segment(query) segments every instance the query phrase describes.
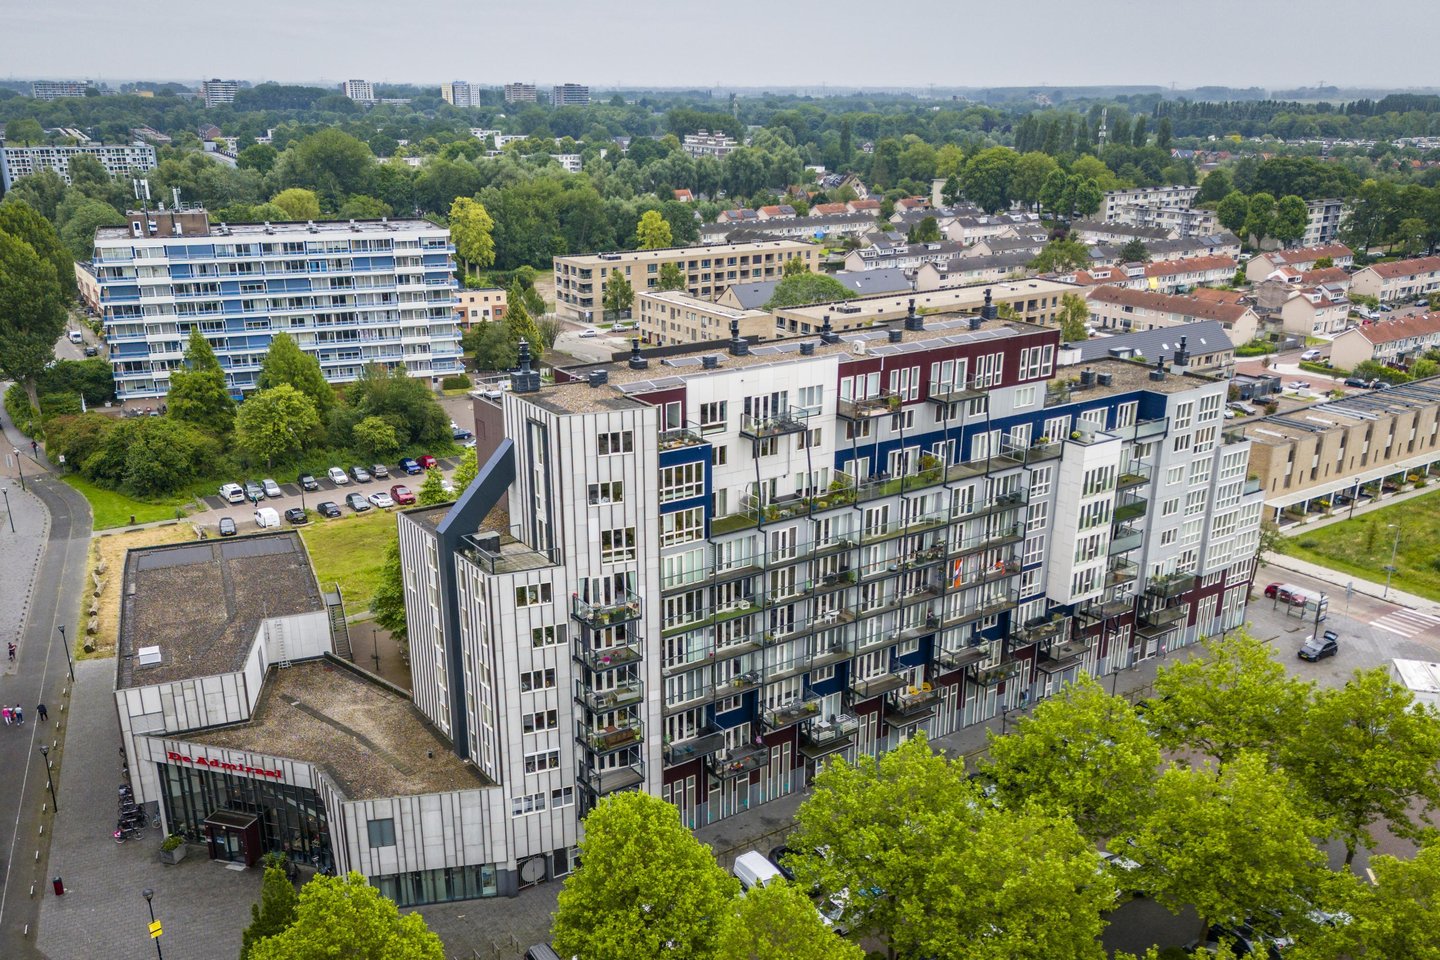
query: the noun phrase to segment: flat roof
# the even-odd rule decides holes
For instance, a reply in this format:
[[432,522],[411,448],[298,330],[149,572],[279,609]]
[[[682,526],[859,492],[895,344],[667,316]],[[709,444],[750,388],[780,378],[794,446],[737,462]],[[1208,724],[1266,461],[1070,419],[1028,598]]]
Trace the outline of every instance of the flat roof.
[[1014,281],[982,282],[970,285],[943,288],[927,291],[914,291],[865,296],[845,300],[774,310],[777,317],[807,319],[818,325],[827,313],[838,315],[847,322],[854,320],[857,313],[862,319],[908,308],[908,301],[914,299],[920,309],[954,309],[983,304],[985,290],[990,290],[995,298],[1080,292],[1081,288],[1074,284],[1051,280],[1031,278]]
[[775,239],[716,244],[684,246],[666,248],[555,256],[553,262],[594,266],[616,262],[632,262],[650,259],[670,259],[680,256],[713,257],[717,254],[773,249],[793,250],[811,247],[809,243],[800,240]]
[[211,221],[208,235],[188,234],[180,237],[163,235],[133,237],[129,226],[97,228],[95,240],[138,240],[175,242],[222,239],[229,237],[264,237],[268,236],[294,238],[307,236],[364,235],[388,235],[403,230],[427,230],[444,233],[446,229],[422,219],[393,219],[385,220],[355,220],[353,224],[348,220],[315,220],[312,225],[303,221],[260,223],[223,223]]
[[1263,443],[1290,441],[1340,428],[1356,426],[1384,415],[1393,415],[1440,405],[1440,377],[1434,377],[1380,390],[1363,390],[1349,393],[1344,397],[1284,411],[1245,424],[1247,435],[1253,440]]
[[[324,603],[300,536],[292,531],[226,539],[212,539],[128,550],[125,560],[117,653],[117,688],[144,686],[241,670],[262,620],[324,610]],[[159,663],[141,665],[139,649],[159,647]]]
[[1155,368],[1154,363],[1105,357],[1064,368],[1068,376],[1074,376],[1077,370],[1089,370],[1099,374],[1110,374],[1112,383],[1108,386],[1096,385],[1083,388],[1072,384],[1071,402],[1079,403],[1091,398],[1143,391],[1164,394],[1179,393],[1195,389],[1206,384],[1219,382],[1219,378],[1200,373],[1177,370],[1167,364],[1167,375],[1161,380],[1152,380],[1150,374]]
[[250,722],[185,736],[186,741],[222,748],[252,751],[312,764],[330,774],[350,801],[474,789],[492,785],[477,769],[457,758],[448,744],[404,693],[332,657],[271,669]]

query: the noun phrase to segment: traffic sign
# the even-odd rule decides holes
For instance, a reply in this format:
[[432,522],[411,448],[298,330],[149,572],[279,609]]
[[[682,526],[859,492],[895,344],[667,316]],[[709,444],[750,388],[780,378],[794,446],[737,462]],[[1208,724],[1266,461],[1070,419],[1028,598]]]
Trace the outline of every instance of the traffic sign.
[[158,939],[163,934],[161,921],[155,920],[150,923],[148,928],[152,939]]

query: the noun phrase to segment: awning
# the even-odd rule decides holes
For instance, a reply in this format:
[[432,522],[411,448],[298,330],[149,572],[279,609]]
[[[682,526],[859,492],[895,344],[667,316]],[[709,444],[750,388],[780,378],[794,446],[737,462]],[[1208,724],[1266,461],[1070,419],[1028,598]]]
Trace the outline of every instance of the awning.
[[1434,463],[1440,463],[1440,451],[1432,451],[1425,454],[1371,469],[1348,477],[1338,477],[1332,481],[1300,491],[1284,494],[1265,501],[1266,507],[1272,509],[1281,509],[1310,500],[1328,498],[1337,493],[1347,492],[1365,484],[1399,473],[1407,473],[1417,468],[1422,468]]

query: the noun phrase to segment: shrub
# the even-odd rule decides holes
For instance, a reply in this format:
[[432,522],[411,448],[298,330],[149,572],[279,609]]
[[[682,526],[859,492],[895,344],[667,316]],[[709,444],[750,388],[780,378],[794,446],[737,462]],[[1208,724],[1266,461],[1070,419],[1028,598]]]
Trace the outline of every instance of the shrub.
[[1319,542],[1312,538],[1313,539],[1304,539],[1299,541],[1298,544],[1302,549],[1313,549],[1319,547]]
[[40,437],[37,413],[30,403],[24,388],[19,384],[13,384],[6,392],[4,399],[5,408],[11,419],[22,433],[32,437]]
[[466,374],[446,376],[442,381],[442,388],[446,390],[467,389],[472,386],[472,381]]

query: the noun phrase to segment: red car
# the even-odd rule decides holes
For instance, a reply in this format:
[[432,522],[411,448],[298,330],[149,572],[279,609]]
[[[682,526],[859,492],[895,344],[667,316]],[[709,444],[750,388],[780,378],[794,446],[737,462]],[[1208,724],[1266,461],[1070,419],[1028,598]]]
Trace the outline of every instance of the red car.
[[422,469],[428,470],[438,466],[438,460],[432,455],[426,454],[419,457],[418,461]]
[[406,485],[395,485],[390,488],[390,496],[397,504],[404,505],[412,505],[416,503],[416,496]]

